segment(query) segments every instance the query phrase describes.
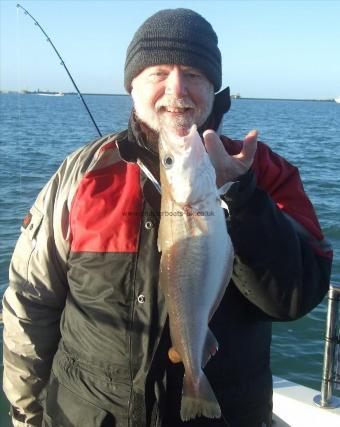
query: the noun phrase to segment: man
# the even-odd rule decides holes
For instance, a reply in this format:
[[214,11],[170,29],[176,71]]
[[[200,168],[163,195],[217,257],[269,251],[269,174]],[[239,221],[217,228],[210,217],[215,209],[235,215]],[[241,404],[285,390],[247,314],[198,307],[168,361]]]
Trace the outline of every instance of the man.
[[[185,9],[160,11],[147,20],[135,34],[127,52],[125,71],[125,88],[132,94],[134,105],[127,131],[99,139],[69,156],[39,195],[24,223],[11,263],[10,286],[4,295],[4,389],[11,403],[14,426],[94,427],[99,426],[199,426],[266,427],[271,425],[272,397],[272,379],[269,364],[272,320],[293,320],[307,313],[321,301],[328,288],[332,255],[324,241],[312,206],[304,192],[297,169],[257,141],[257,131],[251,131],[242,142],[218,135],[222,117],[230,105],[228,89],[215,95],[221,85],[221,58],[216,35],[208,22],[195,12]],[[221,419],[197,418],[183,424],[179,415],[184,366],[178,362],[178,354],[172,349],[164,299],[158,286],[159,254],[157,250],[160,198],[152,183],[138,166],[142,163],[157,179],[159,174],[158,135],[163,121],[179,135],[185,135],[193,124],[197,125],[217,174],[217,186],[236,181],[223,197],[230,209],[226,219],[235,250],[234,276],[209,326],[220,343],[220,349],[207,365],[205,371],[219,401],[223,415]]]

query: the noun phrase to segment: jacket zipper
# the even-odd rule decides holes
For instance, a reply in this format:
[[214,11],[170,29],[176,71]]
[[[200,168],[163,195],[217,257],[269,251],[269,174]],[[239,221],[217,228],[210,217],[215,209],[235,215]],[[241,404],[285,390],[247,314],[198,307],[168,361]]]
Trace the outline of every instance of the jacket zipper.
[[143,216],[145,205],[145,201],[143,201],[143,205],[142,210],[139,227],[139,231],[137,251],[135,258],[133,269],[134,269],[133,276],[133,288],[132,295],[133,293],[133,298],[130,317],[129,330],[129,356],[130,378],[131,384],[129,400],[128,405],[128,414],[127,421],[128,427],[136,427],[131,425],[131,411],[133,392],[133,378],[132,355],[132,326],[134,321],[135,305],[135,293],[136,283],[137,267],[139,258],[141,237],[143,228],[142,226]]

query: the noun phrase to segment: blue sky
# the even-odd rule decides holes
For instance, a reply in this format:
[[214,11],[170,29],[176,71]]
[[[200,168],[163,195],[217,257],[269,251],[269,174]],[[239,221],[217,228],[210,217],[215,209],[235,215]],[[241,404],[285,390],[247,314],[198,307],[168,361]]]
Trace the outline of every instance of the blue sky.
[[[52,39],[82,92],[111,93],[124,93],[123,82],[123,72],[126,49],[136,29],[145,19],[158,10],[166,8],[188,7],[202,14],[213,26],[218,35],[223,61],[223,85],[231,87],[231,92],[247,97],[327,99],[340,95],[340,1],[278,1],[274,0],[224,1],[145,1],[141,0],[131,1],[98,0],[78,1],[66,0],[52,1],[46,0],[36,1],[20,0],[20,4],[34,16]],[[0,86],[2,90],[43,89],[62,91],[72,91],[73,87],[52,48],[31,20],[15,7],[17,1],[0,0],[1,31],[0,36]]]

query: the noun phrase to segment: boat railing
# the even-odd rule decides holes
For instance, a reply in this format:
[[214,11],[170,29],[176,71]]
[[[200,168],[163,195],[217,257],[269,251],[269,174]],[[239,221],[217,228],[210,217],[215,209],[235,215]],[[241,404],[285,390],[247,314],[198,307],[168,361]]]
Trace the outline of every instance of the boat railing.
[[[322,374],[321,391],[322,392],[314,397],[314,402],[317,406],[328,409],[340,407],[340,398],[334,396],[334,392],[336,389],[340,390],[340,319],[339,315],[340,295],[340,283],[331,282],[328,294],[328,304],[326,324],[323,366]],[[0,309],[0,324],[3,324],[2,312]]]
[[330,288],[328,294],[328,305],[326,325],[323,366],[321,388],[321,393],[314,397],[314,402],[317,406],[328,409],[340,407],[340,399],[334,396],[334,391],[340,388],[340,326],[339,315],[340,293],[340,283],[333,283],[330,284]]

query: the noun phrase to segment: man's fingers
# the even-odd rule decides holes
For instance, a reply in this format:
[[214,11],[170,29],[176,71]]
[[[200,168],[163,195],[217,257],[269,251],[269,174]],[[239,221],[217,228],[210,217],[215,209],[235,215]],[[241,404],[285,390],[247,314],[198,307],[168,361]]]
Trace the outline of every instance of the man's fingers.
[[234,180],[239,176],[243,174],[249,169],[253,162],[257,147],[257,139],[258,133],[255,129],[249,132],[244,139],[242,150],[238,155],[229,155],[225,149],[222,142],[217,134],[212,130],[208,130],[203,133],[204,143],[211,162],[215,169],[216,173],[216,183],[219,188],[227,182],[230,182]]
[[212,130],[206,130],[203,134],[204,142],[206,150],[213,165],[215,169],[219,169],[222,165],[223,161],[227,154],[221,141],[218,135]]
[[168,356],[171,362],[175,364],[180,363],[182,361],[180,356],[177,352],[173,347],[171,347],[168,352]]
[[235,157],[242,159],[243,162],[247,164],[249,163],[249,167],[252,163],[256,152],[257,147],[257,143],[258,131],[256,130],[251,130],[245,137],[243,146],[241,152],[236,156]]

